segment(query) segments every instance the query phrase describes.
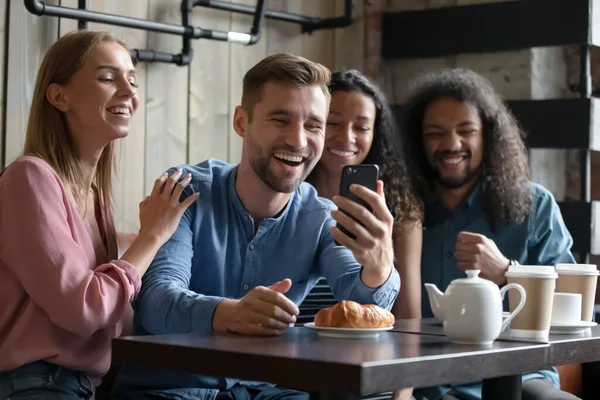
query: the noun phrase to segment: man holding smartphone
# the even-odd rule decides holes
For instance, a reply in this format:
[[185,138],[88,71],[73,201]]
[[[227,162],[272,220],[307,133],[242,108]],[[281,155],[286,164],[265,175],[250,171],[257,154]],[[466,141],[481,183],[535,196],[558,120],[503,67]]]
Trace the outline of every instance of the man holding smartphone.
[[[377,182],[376,192],[355,184],[348,189],[368,204],[372,211],[342,196],[333,200],[347,215],[338,210],[327,200],[318,197],[315,189],[304,180],[322,154],[330,98],[327,86],[331,72],[323,66],[288,54],[277,54],[262,60],[244,76],[242,104],[235,109],[233,126],[243,141],[241,164],[233,165],[214,160],[181,168],[193,176],[184,197],[199,191],[200,197],[183,217],[175,234],[161,249],[143,279],[141,292],[135,306],[135,334],[151,334],[232,332],[257,335],[278,335],[296,321],[299,304],[322,276],[326,277],[337,300],[352,300],[365,304],[376,304],[389,310],[399,291],[401,279],[393,266],[392,229],[393,219],[386,205],[382,182]],[[152,394],[162,398],[215,399],[253,398],[268,399],[307,399],[309,394],[275,388],[268,384],[136,368],[126,366],[118,378],[115,398],[137,399]],[[335,227],[336,221],[357,238],[352,239]]]

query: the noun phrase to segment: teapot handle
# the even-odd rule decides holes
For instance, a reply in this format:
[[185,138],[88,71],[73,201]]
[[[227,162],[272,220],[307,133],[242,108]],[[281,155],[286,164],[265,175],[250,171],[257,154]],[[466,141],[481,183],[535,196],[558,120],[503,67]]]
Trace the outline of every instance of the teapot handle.
[[526,302],[526,293],[523,287],[519,284],[515,283],[505,285],[500,291],[502,301],[503,300],[507,291],[510,289],[516,289],[520,292],[521,296],[520,301],[518,305],[512,313],[510,313],[508,317],[502,322],[501,332],[503,332],[510,323],[514,317],[516,317],[518,313],[522,310]]

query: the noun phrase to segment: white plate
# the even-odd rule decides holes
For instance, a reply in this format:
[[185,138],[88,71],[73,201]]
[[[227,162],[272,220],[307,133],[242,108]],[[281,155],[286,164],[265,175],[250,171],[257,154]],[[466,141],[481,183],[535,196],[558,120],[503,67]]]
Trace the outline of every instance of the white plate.
[[393,329],[393,327],[379,328],[341,328],[323,327],[317,326],[313,323],[315,322],[305,323],[304,327],[316,330],[318,335],[326,337],[343,338],[355,339],[370,338],[375,338],[379,336],[381,332],[386,331]]
[[595,326],[598,324],[595,322],[582,321],[574,324],[551,324],[550,331],[551,334],[561,334],[565,335],[572,334],[579,334],[583,333],[587,329]]

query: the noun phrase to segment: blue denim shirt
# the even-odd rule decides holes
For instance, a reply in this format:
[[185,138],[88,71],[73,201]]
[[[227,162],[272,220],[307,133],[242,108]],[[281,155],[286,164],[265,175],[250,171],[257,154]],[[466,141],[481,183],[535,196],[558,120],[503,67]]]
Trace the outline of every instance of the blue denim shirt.
[[[259,285],[267,286],[286,278],[292,279],[292,286],[286,296],[298,306],[320,278],[325,276],[337,300],[352,300],[365,304],[375,304],[390,310],[400,289],[400,278],[394,267],[387,281],[379,288],[368,288],[360,278],[361,267],[347,248],[337,245],[330,234],[329,228],[336,223],[329,214],[335,206],[328,200],[319,198],[315,189],[305,182],[294,192],[284,210],[276,217],[263,220],[254,234],[254,220],[238,198],[235,188],[237,167],[217,160],[208,160],[196,166],[183,166],[184,173],[191,172],[192,179],[183,196],[199,191],[200,197],[185,213],[174,235],[159,251],[142,281],[142,288],[134,307],[135,314],[134,329],[136,334],[161,334],[195,332],[210,335],[212,331],[212,317],[216,307],[223,298],[240,298]],[[207,399],[213,398],[217,390],[229,388],[238,381],[234,379],[213,378],[165,371],[155,372],[125,367],[117,382],[119,394],[138,389],[187,388],[205,388]],[[198,391],[194,390],[192,395],[199,397]]]
[[[497,226],[495,232],[486,217],[485,202],[485,182],[479,182],[467,199],[454,213],[450,212],[438,201],[434,201],[426,206],[421,271],[422,283],[435,283],[443,292],[452,280],[465,277],[465,273],[458,269],[454,254],[457,237],[460,231],[467,231],[484,235],[493,240],[504,256],[525,265],[554,265],[558,263],[575,263],[571,253],[572,239],[564,223],[558,206],[551,193],[540,185],[531,182],[532,198],[532,207],[530,212],[521,224],[505,224]],[[447,386],[415,390],[416,399],[439,400],[445,392],[453,389],[466,399],[481,399],[481,385],[477,383],[467,385]],[[535,378],[548,378],[558,389],[559,381],[557,371],[553,369],[523,375],[523,380]],[[433,317],[427,293],[422,290],[422,317]]]

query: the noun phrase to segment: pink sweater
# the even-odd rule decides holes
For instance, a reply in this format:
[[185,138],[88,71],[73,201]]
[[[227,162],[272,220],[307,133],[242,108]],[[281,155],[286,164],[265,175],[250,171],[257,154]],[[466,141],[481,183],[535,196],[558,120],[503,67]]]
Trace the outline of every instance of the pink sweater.
[[103,228],[108,242],[108,254],[92,240],[91,227],[79,214],[78,209],[61,180],[49,164],[38,158],[24,156],[13,162],[0,177],[0,371],[11,370],[26,363],[43,360],[70,368],[85,371],[93,378],[101,377],[110,367],[110,340],[121,332],[121,318],[128,304],[134,300],[139,291],[141,279],[134,267],[126,262],[117,260],[116,232],[111,217],[103,216]]

